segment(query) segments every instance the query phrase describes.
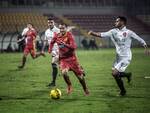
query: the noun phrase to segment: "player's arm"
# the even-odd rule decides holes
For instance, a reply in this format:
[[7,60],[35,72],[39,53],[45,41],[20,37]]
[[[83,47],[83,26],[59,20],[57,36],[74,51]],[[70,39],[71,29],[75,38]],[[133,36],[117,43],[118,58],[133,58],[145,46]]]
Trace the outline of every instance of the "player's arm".
[[106,32],[96,32],[90,31],[89,30],[88,35],[90,35],[101,38],[108,38],[112,37],[112,35],[114,31],[112,30],[110,30]]
[[56,44],[56,33],[55,35],[52,39],[49,45],[49,47],[48,52],[51,53],[52,51],[52,49],[54,45],[55,42]]
[[18,43],[24,40],[26,38],[22,36],[22,38],[18,39],[17,42]]
[[136,34],[137,33],[132,32],[131,35],[131,37],[135,39],[141,43],[145,50],[145,54],[148,55],[150,54],[150,50],[149,52],[148,47],[145,41]]
[[65,47],[72,49],[76,49],[77,47],[77,46],[74,39],[73,35],[70,33],[68,37],[69,39],[69,44],[65,44],[64,42],[62,43],[66,46]]
[[42,52],[43,54],[45,49],[45,48],[48,41],[47,38],[46,32],[45,30],[45,35],[43,43]]
[[43,43],[42,52],[43,53],[44,53],[46,45],[48,41],[49,40],[44,39]]
[[90,31],[89,30],[88,35],[91,35],[97,37],[101,37],[101,33],[99,32]]
[[21,38],[18,39],[17,42],[18,43],[22,41],[26,38],[26,33],[24,29],[21,35]]
[[36,36],[33,36],[33,46],[35,50],[36,47]]
[[68,32],[70,32],[77,27],[73,26],[68,26],[67,29]]
[[145,51],[143,52],[147,55],[150,55],[150,51],[148,50],[148,46],[146,45],[144,45]]

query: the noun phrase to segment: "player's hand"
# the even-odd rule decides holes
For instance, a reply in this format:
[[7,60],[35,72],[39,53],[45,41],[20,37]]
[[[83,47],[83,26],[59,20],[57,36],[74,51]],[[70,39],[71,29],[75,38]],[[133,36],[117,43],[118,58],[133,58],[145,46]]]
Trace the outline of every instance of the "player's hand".
[[65,42],[61,41],[56,42],[61,45],[65,45]]
[[42,49],[41,53],[44,54],[45,53]]
[[89,35],[91,35],[93,31],[89,31],[88,34]]
[[150,50],[146,49],[145,49],[144,53],[146,54],[144,55],[150,55]]
[[72,31],[70,30],[77,28],[74,26],[68,26],[67,29],[67,31]]
[[52,51],[49,50],[48,52],[50,55]]
[[64,43],[60,43],[59,46],[60,48],[64,48],[65,46],[65,44]]
[[48,52],[50,55],[52,51],[49,47]]

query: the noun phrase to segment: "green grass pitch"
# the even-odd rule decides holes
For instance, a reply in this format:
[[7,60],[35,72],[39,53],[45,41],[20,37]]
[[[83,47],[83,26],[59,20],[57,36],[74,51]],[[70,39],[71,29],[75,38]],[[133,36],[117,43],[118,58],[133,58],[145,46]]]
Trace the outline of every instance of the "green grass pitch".
[[144,76],[150,76],[150,56],[144,56],[144,49],[133,49],[133,58],[131,63],[127,70],[133,72],[133,77],[132,84],[127,84],[126,78],[124,81],[127,91],[127,96],[123,97],[117,97],[118,88],[111,74],[111,67],[113,62],[115,58],[115,49],[101,49],[97,51],[88,51],[78,50],[77,53],[80,63],[84,68],[86,72],[86,79],[90,92],[90,96],[84,96],[82,89],[78,81],[71,71],[69,73],[74,89],[71,95],[66,95],[66,85],[63,80],[62,75],[58,76],[57,83],[57,87],[62,91],[62,95],[61,99],[57,100],[52,100],[49,96],[49,91],[52,89],[45,87],[49,82],[51,78],[50,75],[51,71],[50,62],[50,57],[48,53],[45,59],[42,57],[33,61],[29,55],[26,66],[23,70],[18,70],[17,67],[20,63],[22,55],[21,53],[14,53],[0,54],[0,113],[150,113],[150,79],[145,79]]

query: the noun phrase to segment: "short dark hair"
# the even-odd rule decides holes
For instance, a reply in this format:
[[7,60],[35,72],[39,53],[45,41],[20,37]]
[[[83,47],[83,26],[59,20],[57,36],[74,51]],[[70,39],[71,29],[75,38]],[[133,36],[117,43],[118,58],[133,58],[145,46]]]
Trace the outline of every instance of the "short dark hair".
[[59,24],[62,25],[66,27],[67,27],[67,24],[66,24],[62,22]]
[[122,21],[123,21],[126,26],[127,22],[127,18],[123,16],[119,16],[116,18],[118,18]]
[[35,26],[31,23],[27,23],[28,26],[28,24],[32,25],[33,28]]
[[49,21],[54,20],[53,18],[48,18]]

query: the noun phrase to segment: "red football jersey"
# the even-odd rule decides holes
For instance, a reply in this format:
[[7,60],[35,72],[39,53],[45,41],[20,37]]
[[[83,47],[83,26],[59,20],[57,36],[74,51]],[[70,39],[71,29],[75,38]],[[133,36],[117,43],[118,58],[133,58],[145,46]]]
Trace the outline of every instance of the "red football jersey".
[[56,34],[55,35],[50,44],[49,51],[50,52],[51,52],[55,42],[56,44],[57,42],[57,44],[59,48],[59,57],[61,58],[65,58],[75,56],[75,51],[76,47],[77,47],[73,36],[70,32],[66,32],[65,35],[61,35],[60,33]]
[[33,29],[29,30],[28,30],[26,34],[26,46],[31,47],[35,46],[34,45],[34,41],[36,37],[36,31]]

